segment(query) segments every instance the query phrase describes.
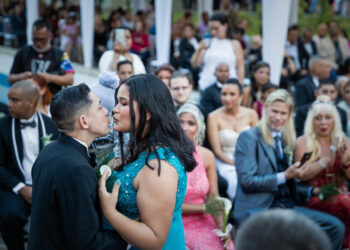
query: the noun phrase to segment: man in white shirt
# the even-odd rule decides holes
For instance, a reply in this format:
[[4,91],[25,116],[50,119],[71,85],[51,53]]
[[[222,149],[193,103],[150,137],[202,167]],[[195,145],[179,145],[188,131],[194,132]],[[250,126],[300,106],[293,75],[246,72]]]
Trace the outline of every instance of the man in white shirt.
[[24,249],[23,227],[27,221],[30,211],[30,207],[32,196],[32,184],[31,169],[40,151],[48,140],[49,136],[52,141],[57,137],[58,132],[55,124],[50,118],[37,112],[36,108],[39,98],[39,94],[36,86],[30,80],[22,80],[11,86],[8,95],[9,101],[8,108],[10,114],[0,119],[0,221],[2,236],[9,250],[14,249]]

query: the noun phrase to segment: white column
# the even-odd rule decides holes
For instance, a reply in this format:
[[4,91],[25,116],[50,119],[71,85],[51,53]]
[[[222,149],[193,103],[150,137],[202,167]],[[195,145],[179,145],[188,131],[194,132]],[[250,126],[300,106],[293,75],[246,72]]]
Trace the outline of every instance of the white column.
[[155,16],[156,28],[156,53],[157,57],[156,62],[151,63],[155,66],[161,65],[161,64],[169,62],[170,51],[171,33],[171,22],[172,0],[155,0],[155,10],[156,18]]
[[39,13],[38,12],[39,7],[38,0],[26,0],[26,16],[27,26],[26,30],[27,36],[27,44],[32,44],[32,26],[33,24],[38,18]]
[[94,0],[80,0],[81,18],[81,26],[82,42],[84,65],[87,68],[92,68],[93,62],[93,53],[94,31]]
[[289,25],[296,24],[298,23],[298,12],[299,4],[299,0],[292,0],[291,3],[290,14],[289,21]]
[[198,17],[199,23],[201,20],[201,16],[204,11],[208,12],[209,16],[210,17],[213,13],[213,0],[197,0],[198,10]]
[[262,3],[263,34],[263,60],[269,63],[271,68],[270,79],[272,83],[279,84],[282,66],[284,50],[285,45],[286,41],[287,32],[289,17],[290,12],[291,0],[263,0]]

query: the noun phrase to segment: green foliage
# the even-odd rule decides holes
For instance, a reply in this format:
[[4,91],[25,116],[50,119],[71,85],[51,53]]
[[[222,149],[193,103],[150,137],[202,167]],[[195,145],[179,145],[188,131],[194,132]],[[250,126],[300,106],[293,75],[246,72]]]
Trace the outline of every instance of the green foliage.
[[320,187],[320,192],[319,196],[320,200],[327,200],[331,198],[332,196],[340,194],[340,190],[337,187],[335,183],[331,182],[332,183],[329,183]]

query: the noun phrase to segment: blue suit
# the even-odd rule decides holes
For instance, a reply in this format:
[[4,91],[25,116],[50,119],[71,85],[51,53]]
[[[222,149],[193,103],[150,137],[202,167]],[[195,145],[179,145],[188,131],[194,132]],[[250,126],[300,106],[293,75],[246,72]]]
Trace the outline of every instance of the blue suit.
[[[277,182],[277,174],[281,169],[275,155],[274,148],[265,142],[259,128],[255,127],[241,133],[238,139],[235,152],[235,162],[238,179],[238,185],[234,209],[235,219],[237,226],[251,215],[258,212],[274,207],[279,203],[275,196],[280,192],[280,187]],[[344,237],[344,225],[340,220],[333,216],[320,212],[302,207],[296,206],[306,199],[309,187],[294,180],[289,180],[286,184],[290,194],[290,198],[294,203],[291,208],[299,212],[312,219],[326,231],[332,241],[333,249],[341,249]],[[284,164],[286,169],[289,164]],[[283,203],[278,207],[283,207]]]

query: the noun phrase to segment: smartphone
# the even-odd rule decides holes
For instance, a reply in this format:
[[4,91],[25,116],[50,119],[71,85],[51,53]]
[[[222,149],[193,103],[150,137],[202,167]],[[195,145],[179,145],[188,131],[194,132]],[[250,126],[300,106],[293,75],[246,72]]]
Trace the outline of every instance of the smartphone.
[[300,166],[301,166],[308,160],[309,160],[312,154],[312,152],[308,152],[304,153],[304,154],[301,160],[300,161]]
[[206,42],[208,47],[209,47],[211,39],[211,35],[209,33],[205,33],[203,36],[203,40]]
[[121,44],[122,46],[126,46],[125,33],[125,29],[118,29],[118,28],[114,30],[114,44]]

